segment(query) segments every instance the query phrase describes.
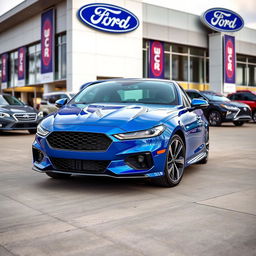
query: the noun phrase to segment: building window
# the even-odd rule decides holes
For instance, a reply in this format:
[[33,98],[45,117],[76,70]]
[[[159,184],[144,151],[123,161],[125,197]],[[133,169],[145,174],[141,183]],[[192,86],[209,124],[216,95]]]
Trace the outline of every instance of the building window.
[[56,56],[55,75],[55,79],[57,80],[61,80],[66,78],[66,34],[62,34],[57,36]]
[[13,87],[17,86],[18,78],[18,53],[16,50],[15,52],[11,52],[10,55],[10,80],[8,88],[9,87]]
[[33,84],[42,82],[41,81],[41,45],[42,44],[38,43],[28,47],[28,76],[27,78],[28,84]]
[[237,54],[237,61],[236,78],[236,82],[238,85],[247,86],[256,86],[256,57],[252,56],[246,56]]
[[[178,45],[169,43],[164,43],[164,78],[176,80],[182,82],[207,83],[209,82],[209,62],[208,51],[205,49],[195,47],[191,47],[182,45]],[[149,44],[149,40],[143,40],[143,77],[148,77],[148,64],[149,66],[148,58]]]

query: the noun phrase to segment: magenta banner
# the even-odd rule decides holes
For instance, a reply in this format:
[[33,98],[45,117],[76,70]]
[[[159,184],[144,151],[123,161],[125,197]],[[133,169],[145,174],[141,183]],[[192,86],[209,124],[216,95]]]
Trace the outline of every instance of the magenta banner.
[[18,50],[18,86],[24,86],[25,84],[26,68],[26,47],[20,47]]
[[8,53],[3,54],[1,56],[2,68],[1,72],[2,70],[2,89],[7,88],[8,78],[9,63],[8,60],[9,62],[8,58],[8,56],[9,58]]
[[227,35],[224,35],[224,84],[235,84],[236,82],[236,60],[235,41],[235,37]]
[[149,77],[152,78],[164,78],[164,45],[162,42],[156,41],[150,41],[149,56]]
[[41,19],[41,72],[41,76],[42,82],[48,82],[53,81],[54,75],[53,77],[54,71],[54,46],[55,26],[54,9],[50,9],[42,14]]

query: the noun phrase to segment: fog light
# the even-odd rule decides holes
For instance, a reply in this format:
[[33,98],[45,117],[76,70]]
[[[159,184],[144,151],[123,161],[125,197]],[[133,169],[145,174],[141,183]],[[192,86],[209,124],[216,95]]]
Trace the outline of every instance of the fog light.
[[143,163],[145,159],[146,158],[142,155],[139,155],[138,157],[138,161],[139,163]]
[[137,154],[133,154],[129,156],[125,159],[126,164],[133,168],[134,169],[140,170],[149,169],[153,166],[153,162],[152,158],[151,153],[147,152],[143,153]]
[[44,156],[43,152],[35,148],[33,148],[33,157],[34,161],[39,163],[42,162],[42,161],[44,157]]

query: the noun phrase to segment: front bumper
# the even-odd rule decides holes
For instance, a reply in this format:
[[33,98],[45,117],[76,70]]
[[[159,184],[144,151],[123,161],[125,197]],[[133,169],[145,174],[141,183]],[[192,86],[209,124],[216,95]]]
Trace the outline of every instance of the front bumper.
[[223,121],[229,122],[240,121],[247,122],[251,120],[252,118],[252,114],[249,108],[245,108],[245,107],[243,108],[239,108],[239,110],[237,111],[226,111],[223,115]]
[[[78,151],[55,149],[51,148],[45,138],[38,136],[37,135],[32,147],[34,152],[39,150],[42,154],[39,162],[34,155],[33,159],[34,170],[42,173],[46,172],[50,172],[71,174],[91,176],[108,176],[118,178],[144,178],[155,177],[164,175],[166,152],[165,150],[168,146],[170,134],[167,130],[159,136],[153,138],[121,141],[110,135],[108,135],[113,141],[107,150],[103,152],[99,151]],[[93,161],[97,164],[100,162],[107,162],[105,170],[99,171],[93,171],[84,169],[80,171],[81,166],[87,166],[88,161],[91,165]],[[153,161],[151,163],[139,168],[128,160],[130,159],[142,155]],[[56,163],[53,163],[57,158],[60,162],[63,158],[63,164],[68,160],[73,163],[69,166],[74,166],[74,168],[66,169],[65,170],[56,168]]]
[[18,121],[11,117],[9,118],[0,118],[0,130],[25,130],[36,129],[37,127],[37,126],[42,119],[37,118],[36,120],[32,121]]

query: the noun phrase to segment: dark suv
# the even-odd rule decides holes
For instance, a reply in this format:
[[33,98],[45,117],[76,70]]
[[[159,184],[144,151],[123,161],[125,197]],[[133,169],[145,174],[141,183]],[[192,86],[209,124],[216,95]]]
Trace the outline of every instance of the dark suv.
[[239,102],[244,103],[250,106],[252,111],[252,118],[255,123],[256,121],[256,92],[253,92],[249,90],[240,90],[235,93],[230,94],[227,96],[230,100],[234,101],[238,101]]
[[187,94],[189,95],[191,99],[196,98],[202,98],[208,101],[209,105],[208,108],[204,109],[204,113],[209,122],[210,126],[220,126],[222,122],[233,122],[237,126],[242,126],[246,122],[251,121],[251,110],[249,106],[245,104],[233,101],[231,101],[227,98],[221,94],[210,91],[186,90]]
[[38,111],[31,107],[26,105],[22,102],[16,98],[10,95],[6,94],[0,94],[0,132],[6,130],[28,130],[30,134],[31,133],[36,133],[36,127],[43,117],[43,113]]

